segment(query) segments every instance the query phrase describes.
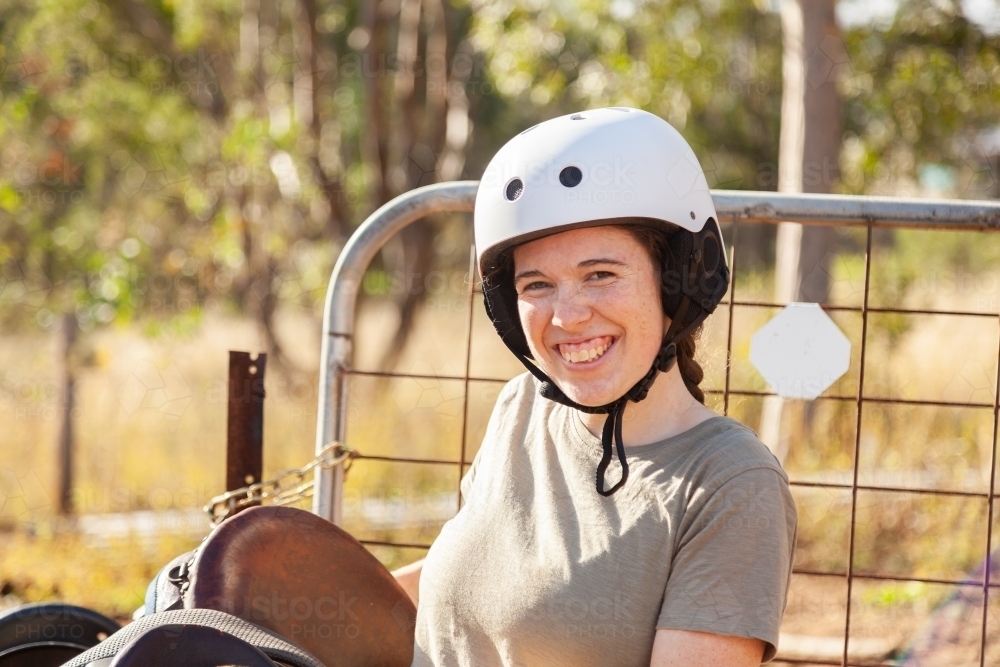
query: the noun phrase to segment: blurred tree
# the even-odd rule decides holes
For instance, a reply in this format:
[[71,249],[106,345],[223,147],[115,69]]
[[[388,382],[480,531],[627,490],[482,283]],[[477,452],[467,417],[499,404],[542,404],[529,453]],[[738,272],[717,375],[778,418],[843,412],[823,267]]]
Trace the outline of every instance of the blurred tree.
[[[466,23],[463,12],[436,0],[388,12],[375,23],[381,33],[398,32],[396,49],[372,52],[362,26],[346,28],[376,3],[320,6],[315,0],[148,3],[137,0],[61,0],[44,5],[8,2],[0,12],[0,258],[4,278],[0,313],[5,329],[64,324],[61,450],[66,453],[60,479],[61,511],[69,511],[73,366],[87,362],[86,335],[75,344],[77,327],[84,333],[115,322],[140,321],[149,330],[194,326],[205,310],[241,311],[258,321],[279,367],[295,371],[273,329],[278,302],[314,307],[321,299],[335,255],[357,221],[394,194],[437,179],[439,155],[449,179],[460,176],[470,124],[463,85],[472,63],[452,64]],[[430,262],[427,230],[404,243],[410,274]],[[388,104],[373,104],[378,119],[370,127],[362,98],[388,80],[396,83]],[[368,139],[392,148],[388,154],[365,155]],[[423,293],[416,289],[400,304],[405,313]],[[393,58],[402,52],[398,72]]]
[[525,4],[474,2],[473,46],[487,54],[489,72],[500,94],[516,105],[512,114],[486,131],[503,139],[524,124],[582,108],[611,105],[637,106],[658,114],[676,126],[696,148],[712,187],[773,188],[777,183],[757,181],[762,164],[776,163],[780,102],[780,23],[777,16],[756,5],[722,0],[637,3],[623,1],[608,3],[582,0],[570,6],[553,3]]
[[[149,330],[193,327],[206,311],[246,312],[260,324],[277,367],[292,368],[273,326],[279,303],[316,309],[335,256],[349,233],[370,211],[402,191],[437,180],[475,176],[505,139],[542,119],[586,107],[620,104],[645,108],[671,121],[694,146],[714,188],[776,189],[782,57],[780,18],[761,0],[752,4],[729,0],[524,2],[473,0],[355,0],[341,4],[317,0],[177,0],[53,0],[45,4],[9,0],[0,9],[0,319],[5,329],[64,327],[65,386],[71,387],[73,365],[89,363],[88,332],[113,323],[139,322]],[[996,191],[997,170],[984,164],[976,141],[994,123],[1000,86],[997,36],[986,36],[951,4],[914,0],[905,2],[891,25],[853,28],[844,34],[848,63],[839,87],[847,108],[841,189],[852,192],[886,192],[918,187],[926,173],[949,176],[959,197]],[[434,225],[420,223],[387,248],[378,261],[406,283],[393,291],[402,321],[384,360],[388,366],[397,358],[424,294],[421,282],[434,258]],[[464,252],[446,259],[464,268]]]
[[1000,196],[998,167],[983,139],[984,132],[1000,126],[996,110],[1000,107],[1000,34],[987,34],[963,14],[960,3],[908,0],[902,4],[889,25],[853,29],[845,35],[851,65],[843,84],[847,112],[845,141],[841,156],[842,186],[845,191],[878,194],[927,193],[966,198]]

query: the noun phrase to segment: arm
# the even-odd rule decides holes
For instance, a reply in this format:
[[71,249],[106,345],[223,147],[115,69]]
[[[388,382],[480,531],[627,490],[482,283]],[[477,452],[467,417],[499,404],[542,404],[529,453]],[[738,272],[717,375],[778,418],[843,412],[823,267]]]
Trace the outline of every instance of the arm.
[[415,606],[418,604],[419,594],[419,581],[424,559],[421,559],[417,561],[391,572],[401,586],[406,592]]
[[657,629],[654,641],[650,667],[756,667],[760,665],[765,646],[763,640],[714,634],[702,632],[670,629]]

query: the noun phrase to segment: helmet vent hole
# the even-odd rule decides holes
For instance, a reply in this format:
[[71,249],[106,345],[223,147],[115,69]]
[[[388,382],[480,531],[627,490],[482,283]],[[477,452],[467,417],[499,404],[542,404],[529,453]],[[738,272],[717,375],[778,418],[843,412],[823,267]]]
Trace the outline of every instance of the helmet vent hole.
[[571,116],[571,120],[581,120],[586,119],[586,116],[585,116],[581,114],[575,114]]
[[507,184],[505,191],[505,196],[508,201],[514,201],[518,199],[523,192],[524,187],[521,179],[515,178]]
[[571,188],[577,186],[582,180],[582,173],[580,169],[574,166],[565,167],[560,173],[559,178],[560,183],[566,187]]

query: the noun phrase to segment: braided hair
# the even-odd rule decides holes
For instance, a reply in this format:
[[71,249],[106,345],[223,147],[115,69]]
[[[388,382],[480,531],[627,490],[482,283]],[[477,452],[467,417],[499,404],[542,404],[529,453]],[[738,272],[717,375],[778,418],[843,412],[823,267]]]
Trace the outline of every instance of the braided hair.
[[[666,236],[660,231],[641,224],[625,224],[617,227],[627,232],[648,251],[654,264],[655,271],[660,280],[661,294],[664,313],[671,317],[676,308],[669,286],[669,275],[678,273],[678,267],[686,265],[686,257],[682,263],[675,255],[674,249]],[[703,328],[700,324],[693,332],[677,343],[677,353],[676,362],[683,381],[690,394],[701,403],[705,403],[704,393],[699,386],[704,377],[704,372],[699,362],[695,360],[696,342]]]

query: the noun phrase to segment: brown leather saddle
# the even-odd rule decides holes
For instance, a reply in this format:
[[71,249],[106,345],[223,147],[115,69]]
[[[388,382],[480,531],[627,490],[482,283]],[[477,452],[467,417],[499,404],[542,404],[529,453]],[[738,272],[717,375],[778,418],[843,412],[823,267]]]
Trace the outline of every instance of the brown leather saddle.
[[416,607],[386,568],[347,532],[311,513],[295,508],[267,506],[250,508],[222,522],[195,551],[172,560],[151,585],[147,596],[146,615],[174,609],[205,609],[221,611],[276,633],[315,656],[327,666],[407,667],[412,663]]

